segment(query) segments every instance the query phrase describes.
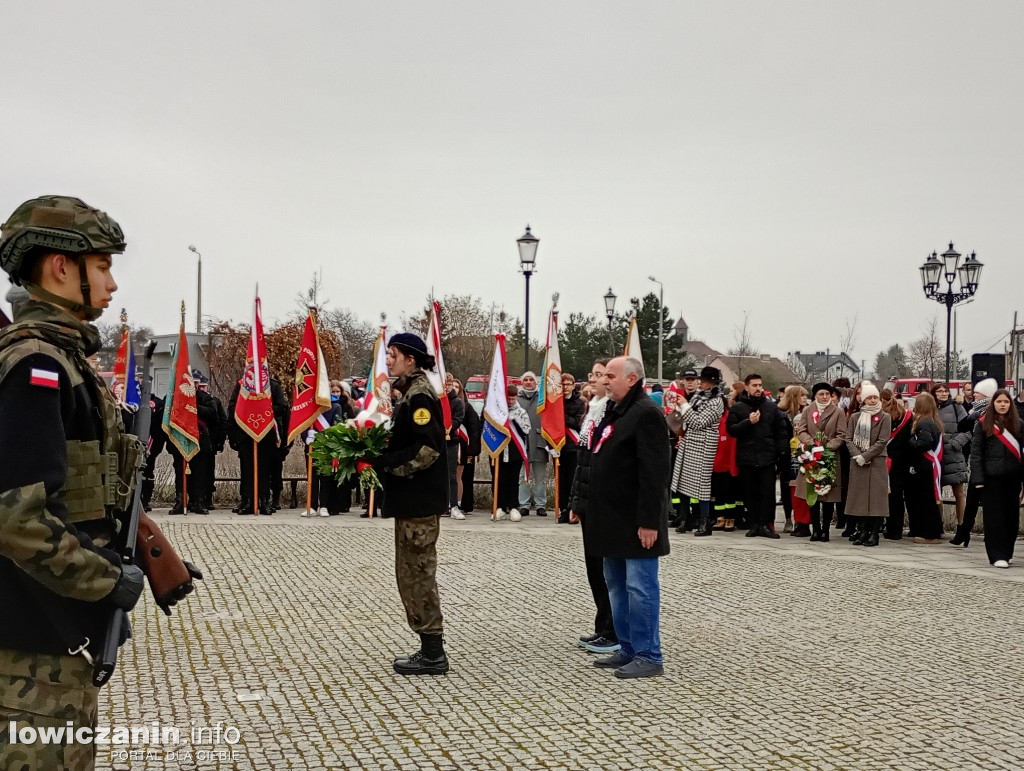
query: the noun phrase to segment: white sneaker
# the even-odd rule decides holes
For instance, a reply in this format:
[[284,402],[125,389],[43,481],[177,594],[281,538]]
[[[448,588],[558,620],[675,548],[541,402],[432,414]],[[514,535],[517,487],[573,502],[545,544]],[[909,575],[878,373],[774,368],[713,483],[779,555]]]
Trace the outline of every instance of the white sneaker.
[[996,560],[992,565],[997,568],[1002,568],[1004,569],[1009,567],[1009,562],[1005,560]]
[[452,519],[459,520],[465,520],[465,515],[459,507],[455,505],[450,511],[450,515]]
[[509,519],[513,522],[520,522],[522,517],[518,509],[512,509],[509,513]]
[[300,517],[304,518],[308,516],[313,516],[312,512],[303,511],[300,513]]
[[319,509],[319,516],[322,517],[328,517],[330,516],[329,512],[325,507],[324,509],[323,507]]
[[497,509],[495,516],[495,521],[501,521],[505,520],[509,518],[508,512],[503,509]]

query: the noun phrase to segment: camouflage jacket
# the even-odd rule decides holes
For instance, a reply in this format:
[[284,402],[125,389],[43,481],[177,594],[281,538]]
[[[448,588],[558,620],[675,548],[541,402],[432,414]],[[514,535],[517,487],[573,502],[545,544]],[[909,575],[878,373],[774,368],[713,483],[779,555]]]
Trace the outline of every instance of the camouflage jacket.
[[382,483],[384,487],[383,510],[385,515],[400,517],[422,517],[442,514],[448,510],[448,471],[444,419],[439,399],[424,372],[418,370],[396,382],[395,390],[403,395],[396,402],[392,418],[392,433],[386,452],[376,464],[383,467]]
[[105,616],[98,603],[112,591],[121,573],[118,554],[107,548],[117,527],[111,517],[116,500],[124,504],[124,493],[111,466],[122,442],[135,438],[121,434],[120,418],[108,390],[84,358],[99,347],[97,330],[53,305],[32,300],[20,310],[15,322],[0,333],[0,484],[0,619],[19,619],[18,623],[0,624],[0,647],[48,653],[64,653],[61,636],[49,621],[58,616],[98,645]]

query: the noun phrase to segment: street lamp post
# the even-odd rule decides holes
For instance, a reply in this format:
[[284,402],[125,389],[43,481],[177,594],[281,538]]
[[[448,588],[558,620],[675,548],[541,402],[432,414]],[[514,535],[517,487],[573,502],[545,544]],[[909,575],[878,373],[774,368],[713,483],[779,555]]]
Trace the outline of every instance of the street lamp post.
[[605,308],[608,325],[608,331],[610,350],[610,354],[613,358],[615,354],[614,345],[614,341],[612,333],[612,323],[614,316],[614,308],[617,297],[610,287],[607,294],[604,296]]
[[[951,331],[953,306],[969,299],[976,293],[983,265],[973,251],[963,263],[959,265],[961,254],[955,251],[951,241],[948,250],[941,257],[934,251],[920,268],[922,284],[925,296],[946,306],[947,320],[945,358],[945,379],[948,384],[951,377]],[[940,292],[940,277],[946,280],[946,291]],[[954,291],[953,283],[959,276],[959,291]]]
[[193,245],[189,245],[189,250],[196,254],[198,258],[197,291],[197,305],[196,332],[201,334],[202,305],[201,307],[202,295],[202,256],[198,249]]
[[663,377],[663,353],[664,321],[663,290],[663,284],[653,276],[649,276],[649,280],[659,285],[659,303],[658,326],[658,383],[661,384]]
[[529,371],[529,280],[535,269],[536,254],[539,243],[539,239],[532,235],[530,226],[527,225],[523,236],[517,239],[521,270],[525,278],[525,306],[524,329],[524,372]]

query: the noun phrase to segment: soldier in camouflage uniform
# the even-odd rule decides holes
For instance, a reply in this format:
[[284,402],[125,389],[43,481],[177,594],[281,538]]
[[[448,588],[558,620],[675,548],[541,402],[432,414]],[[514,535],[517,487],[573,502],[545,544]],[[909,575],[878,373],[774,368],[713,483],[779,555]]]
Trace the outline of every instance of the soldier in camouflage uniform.
[[8,727],[12,721],[20,728],[96,727],[98,690],[92,683],[93,665],[113,609],[132,610],[144,586],[141,569],[121,562],[114,540],[131,502],[133,478],[143,458],[139,440],[123,432],[119,413],[107,387],[85,360],[100,347],[99,333],[90,322],[101,315],[117,286],[111,274],[113,255],[125,251],[125,241],[119,225],[109,216],[72,197],[48,196],[25,202],[0,228],[0,266],[31,298],[17,309],[14,322],[0,333],[0,540],[0,619],[18,622],[0,624],[0,767],[7,769],[92,769],[95,745],[74,743],[28,744],[13,741]]
[[393,336],[388,343],[387,362],[390,373],[398,378],[392,389],[399,397],[393,413],[392,433],[387,451],[375,464],[383,470],[383,515],[395,517],[396,578],[410,628],[421,637],[421,649],[414,654],[397,658],[394,663],[394,670],[402,675],[443,674],[450,669],[443,643],[443,621],[436,579],[437,558],[436,545],[440,528],[440,516],[448,510],[448,476],[444,420],[439,399],[424,370],[435,367],[434,358],[428,354],[424,341],[414,334],[401,333]]

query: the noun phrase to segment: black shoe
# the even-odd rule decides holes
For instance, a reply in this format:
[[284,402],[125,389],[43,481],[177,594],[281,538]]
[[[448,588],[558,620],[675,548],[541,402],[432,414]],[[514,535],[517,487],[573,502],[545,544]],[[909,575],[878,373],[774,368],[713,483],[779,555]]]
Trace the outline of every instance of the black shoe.
[[879,545],[879,536],[878,532],[870,532],[864,536],[860,543],[860,545],[867,547],[875,547]]
[[759,527],[755,525],[746,532],[745,537],[755,537],[759,535]]
[[710,517],[702,517],[697,529],[694,533],[695,537],[711,536],[713,532]]
[[421,651],[412,654],[408,659],[396,659],[393,663],[393,668],[396,673],[407,676],[416,675],[444,675],[450,670],[449,660],[443,650],[439,656],[429,657]]
[[814,542],[819,542],[823,540],[820,531],[815,530],[810,536],[809,541]]
[[585,647],[586,644],[593,642],[603,637],[603,635],[594,633],[596,634],[580,636],[577,643],[579,647]]
[[270,506],[264,505],[259,509],[259,515],[264,516],[270,516],[273,514],[273,510]]
[[957,526],[955,536],[951,539],[950,544],[954,546],[962,546],[966,548],[969,544],[971,536],[971,531],[962,524]]
[[558,516],[557,523],[560,524],[569,524],[569,517],[567,512],[564,512]]
[[[668,526],[670,528],[681,528],[684,518],[678,515],[674,515],[669,519]],[[677,530],[677,532],[682,532],[682,530]]]
[[597,659],[593,661],[593,666],[601,668],[610,668],[617,669],[630,663],[633,659],[619,651],[605,658]]
[[519,512],[522,517],[525,517],[530,515],[530,511],[528,507],[520,507]]
[[821,536],[820,540],[823,542],[828,542],[830,537],[829,532],[829,528],[823,527],[821,532]]
[[152,507],[149,503],[147,503],[143,505],[144,511],[147,513],[152,512],[153,508]]
[[854,522],[849,522],[841,534],[842,538],[843,537],[852,539],[858,536],[858,532],[853,523]]
[[369,518],[369,513],[368,511],[364,511],[360,514],[360,518]]
[[545,509],[543,508],[538,508],[536,511],[536,515],[539,517],[546,517],[547,513]]
[[184,508],[180,502],[179,502],[172,506],[168,513],[170,515],[184,515]]
[[756,536],[774,539],[780,539],[781,536],[768,526],[766,525],[762,525],[757,528]]
[[796,523],[791,534],[792,537],[807,537],[811,536],[810,526],[805,523]]
[[193,514],[203,515],[207,515],[210,513],[207,509],[200,507],[195,507],[190,505],[188,508],[188,513]]

